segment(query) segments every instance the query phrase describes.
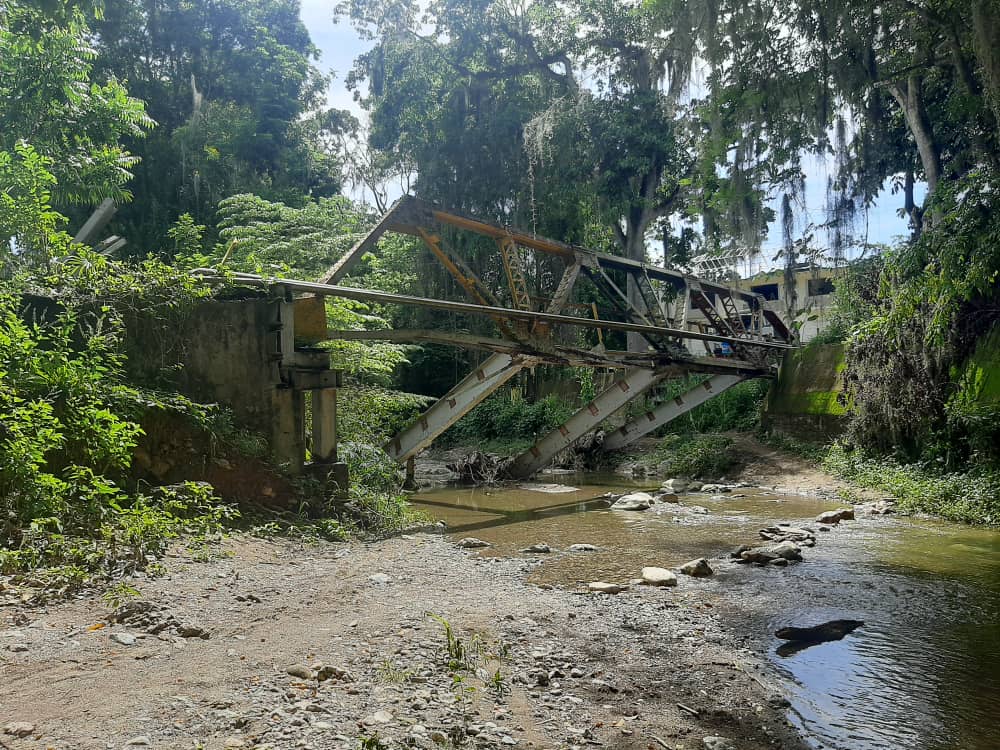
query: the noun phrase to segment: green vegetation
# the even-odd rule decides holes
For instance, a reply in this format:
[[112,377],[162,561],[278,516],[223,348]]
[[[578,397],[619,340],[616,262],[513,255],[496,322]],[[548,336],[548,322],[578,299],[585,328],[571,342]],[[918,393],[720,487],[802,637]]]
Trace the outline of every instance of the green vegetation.
[[[772,384],[766,379],[754,379],[739,383],[669,423],[665,429],[668,433],[718,433],[730,431],[751,431],[759,424],[761,411]],[[704,380],[706,376],[691,376],[671,382],[656,395],[661,402],[682,394]]]
[[[530,3],[350,0],[334,8],[372,42],[347,76],[371,122],[366,133],[354,117],[322,103],[327,84],[296,0],[37,2],[6,0],[0,14],[0,571],[59,586],[156,567],[167,545],[183,536],[203,556],[237,515],[201,483],[152,488],[134,482],[133,458],[145,424],[163,414],[186,420],[216,449],[259,458],[263,441],[218,407],[195,403],[175,390],[168,335],[209,292],[184,270],[199,266],[315,279],[371,226],[378,212],[341,194],[344,183],[363,187],[383,210],[390,180],[403,175],[421,196],[507,224],[642,260],[655,236],[668,262],[684,266],[694,254],[761,245],[777,215],[769,197],[781,196],[782,261],[818,260],[814,229],[793,216],[807,154],[831,157],[829,256],[838,261],[852,242],[853,217],[891,183],[898,190],[913,236],[844,271],[837,283],[838,317],[826,340],[844,342],[843,399],[829,383],[803,393],[772,392],[770,401],[791,411],[844,415],[847,441],[824,459],[840,474],[896,494],[906,506],[983,522],[996,522],[995,474],[1000,463],[1000,354],[1000,47],[997,3],[779,0],[776,4],[589,0]],[[466,372],[473,356],[438,347],[336,341],[328,345],[332,364],[348,374],[339,418],[352,479],[346,511],[323,480],[299,483],[299,513],[243,520],[263,533],[295,533],[325,538],[396,531],[415,521],[401,495],[396,468],[375,448]],[[687,415],[669,429],[701,436],[667,435],[656,454],[675,474],[713,476],[730,470],[732,443],[718,432],[751,428],[767,390],[764,381],[741,384]],[[543,367],[482,404],[450,431],[446,441],[514,452],[566,419],[574,406],[553,396],[529,403],[522,392],[550,392]],[[343,283],[444,298],[462,291],[414,240],[391,238]],[[346,330],[429,328],[492,334],[492,321],[332,300],[325,307],[330,328]],[[107,229],[128,239],[124,257],[106,257],[71,240],[95,206],[110,197],[120,209]],[[443,238],[506,303],[495,243],[449,235]],[[129,372],[127,337],[140,316],[163,350],[163,372],[146,379]],[[546,257],[527,270],[532,296],[549,296],[562,271],[561,261]],[[598,377],[576,373],[581,404],[596,394]],[[706,71],[702,86],[690,87],[694,63]],[[589,305],[593,292],[583,284],[574,303]],[[808,348],[790,364],[807,368]]]
[[650,462],[659,467],[659,473],[665,476],[672,476],[709,479],[716,479],[723,476],[737,464],[737,458],[734,449],[734,441],[730,436],[715,434],[684,434],[680,435],[669,435],[660,442],[654,451]]
[[518,389],[502,389],[479,405],[443,435],[438,444],[444,446],[459,446],[474,445],[480,450],[508,455],[512,455],[527,449],[538,439],[567,420],[575,411],[574,405],[565,400],[553,395],[534,401],[525,400]]
[[925,513],[960,522],[1000,526],[1000,473],[994,470],[978,468],[962,472],[943,471],[940,464],[903,464],[883,455],[877,455],[850,448],[839,442],[824,445],[799,441],[780,435],[767,435],[765,440],[776,447],[798,455],[833,475],[861,488],[885,493],[895,499],[901,512]]
[[1000,473],[981,470],[956,473],[942,473],[930,467],[911,464],[903,465],[884,457],[867,457],[857,451],[847,451],[842,445],[835,445],[826,450],[821,466],[835,475],[865,488],[883,491],[897,499],[900,508],[905,511],[931,513],[951,520],[1000,526]]

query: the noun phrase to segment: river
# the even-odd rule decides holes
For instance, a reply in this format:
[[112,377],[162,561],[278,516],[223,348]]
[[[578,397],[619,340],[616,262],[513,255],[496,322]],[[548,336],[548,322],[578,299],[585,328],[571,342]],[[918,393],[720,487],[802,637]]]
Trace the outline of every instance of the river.
[[[712,559],[717,574],[709,579],[680,578],[682,588],[699,590],[736,631],[746,633],[749,647],[764,650],[785,682],[790,718],[813,747],[837,750],[915,749],[924,750],[997,750],[1000,746],[1000,532],[937,521],[888,516],[860,518],[818,535],[817,547],[804,549],[804,561],[785,568],[743,566]],[[759,542],[757,530],[780,521],[817,528],[811,521],[819,512],[839,506],[827,500],[750,488],[715,497],[701,493],[681,496],[681,506],[661,506],[646,512],[611,511],[602,494],[642,486],[615,476],[583,474],[554,477],[572,491],[536,484],[486,488],[437,488],[413,497],[415,506],[446,522],[453,537],[475,536],[494,545],[479,553],[489,556],[521,555],[520,549],[539,542],[555,548],[531,574],[535,582],[575,588],[591,581],[629,582],[646,564],[674,568],[696,557],[721,558],[739,544]],[[840,641],[822,644],[785,656],[778,655],[773,631],[785,625],[810,625],[841,618],[863,620],[865,625]],[[576,542],[597,545],[598,552],[564,553]]]

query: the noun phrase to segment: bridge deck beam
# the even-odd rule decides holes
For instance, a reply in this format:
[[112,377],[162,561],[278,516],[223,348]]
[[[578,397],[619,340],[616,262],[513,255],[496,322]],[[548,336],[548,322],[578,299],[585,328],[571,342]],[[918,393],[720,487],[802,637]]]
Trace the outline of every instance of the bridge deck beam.
[[711,399],[746,379],[743,375],[716,374],[682,394],[664,402],[652,410],[627,423],[606,437],[603,446],[605,450],[616,450],[626,447],[638,439]]
[[513,478],[526,478],[547,465],[558,452],[571,445],[609,416],[662,380],[666,376],[662,371],[634,368],[629,370],[585,407],[576,413],[564,423],[539,440],[527,451],[517,457],[507,471]]

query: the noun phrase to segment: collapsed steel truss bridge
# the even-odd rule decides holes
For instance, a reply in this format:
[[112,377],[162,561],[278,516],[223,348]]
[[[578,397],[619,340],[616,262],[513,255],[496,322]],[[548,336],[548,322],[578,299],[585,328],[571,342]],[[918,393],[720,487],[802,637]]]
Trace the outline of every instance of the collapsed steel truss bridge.
[[[547,465],[553,457],[633,400],[651,391],[666,379],[693,372],[708,376],[687,392],[667,400],[607,435],[604,444],[607,449],[619,449],[743,380],[772,376],[782,351],[794,348],[788,329],[778,315],[765,307],[762,295],[630,259],[597,252],[473,218],[406,196],[396,203],[369,232],[315,282],[235,274],[236,283],[269,287],[286,298],[288,315],[292,314],[291,300],[297,296],[336,297],[376,303],[399,304],[488,317],[495,322],[498,336],[483,336],[431,329],[407,330],[326,330],[324,338],[438,343],[491,352],[479,366],[384,446],[387,453],[412,470],[412,459],[465,414],[523,370],[541,364],[613,368],[619,372],[613,383],[573,416],[514,460],[508,472],[515,477],[527,477]],[[375,252],[380,238],[391,231],[418,237],[464,291],[469,301],[433,299],[339,285],[366,253]],[[493,240],[506,278],[510,305],[504,305],[442,238],[445,231],[470,232]],[[560,281],[540,297],[531,294],[524,250],[557,257],[563,262]],[[602,303],[611,308],[615,319],[598,319],[598,306],[570,304],[581,276],[589,280]],[[604,346],[604,332],[638,333],[647,344],[645,351],[613,351]],[[597,346],[580,345],[557,334],[567,326],[597,330],[601,339]],[[214,269],[201,269],[205,279],[223,280]],[[700,342],[705,352],[694,353],[687,342]]]

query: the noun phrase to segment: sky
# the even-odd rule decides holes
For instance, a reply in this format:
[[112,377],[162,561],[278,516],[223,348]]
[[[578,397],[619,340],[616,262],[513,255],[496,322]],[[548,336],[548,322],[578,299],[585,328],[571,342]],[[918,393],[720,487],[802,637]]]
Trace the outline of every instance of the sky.
[[[370,43],[360,38],[349,22],[333,23],[333,0],[301,0],[301,17],[321,55],[319,67],[326,72],[335,74],[327,95],[329,106],[349,110],[364,122],[364,114],[345,85],[345,79],[356,57],[368,49]],[[891,243],[895,238],[907,235],[906,220],[897,216],[897,210],[902,204],[902,196],[884,189],[874,207],[860,217],[855,229],[857,239],[873,243]],[[805,164],[806,182],[805,205],[800,207],[796,230],[800,232],[808,223],[822,224],[826,216],[826,193],[830,164],[814,158],[807,158]],[[766,265],[781,245],[781,228],[774,222],[759,260]],[[751,273],[760,269],[748,266],[740,269],[743,273]],[[780,198],[776,197],[772,207],[777,211]],[[818,233],[817,241],[825,244],[825,237]],[[359,194],[351,197],[363,200],[366,196]],[[923,197],[918,190],[917,201]],[[397,197],[390,194],[390,201]]]

